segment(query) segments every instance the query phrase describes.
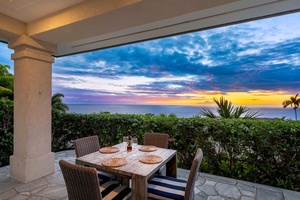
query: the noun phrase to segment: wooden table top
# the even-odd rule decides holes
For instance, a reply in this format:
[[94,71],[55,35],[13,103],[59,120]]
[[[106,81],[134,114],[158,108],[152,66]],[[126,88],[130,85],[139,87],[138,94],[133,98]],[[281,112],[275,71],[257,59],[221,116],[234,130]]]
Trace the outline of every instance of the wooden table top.
[[[98,170],[123,176],[128,177],[135,175],[143,176],[148,178],[150,176],[160,169],[160,167],[167,163],[170,159],[176,155],[176,150],[167,149],[159,148],[155,151],[149,152],[145,152],[138,150],[139,144],[134,151],[127,153],[123,144],[122,143],[114,146],[114,147],[118,147],[121,151],[114,153],[106,153],[96,152],[80,157],[76,159],[76,164],[82,165],[86,165],[91,167],[95,167]],[[112,168],[113,167],[102,166],[102,162],[110,158],[125,158],[128,163],[123,166]],[[139,161],[140,156],[141,157],[145,155],[156,155],[162,157],[163,161],[161,163],[153,164],[146,164]]]
[[[125,151],[125,147],[122,142],[121,144],[115,145],[115,147],[119,147],[120,151],[115,153],[101,153],[100,151],[96,152],[80,157],[76,159],[76,164],[86,166],[94,167],[100,171],[106,172],[132,180],[132,200],[147,200],[147,182],[149,177],[150,177],[164,165],[166,164],[166,172],[167,176],[171,176],[176,178],[177,174],[176,150],[167,149],[161,148],[157,148],[157,150],[150,152],[146,152],[138,150],[139,144],[134,151],[128,153]],[[110,158],[124,158],[127,160],[127,164],[119,167],[114,168],[102,165],[102,162]],[[139,158],[146,155],[154,155],[159,156],[163,159],[161,163],[153,164],[146,164],[139,161]]]

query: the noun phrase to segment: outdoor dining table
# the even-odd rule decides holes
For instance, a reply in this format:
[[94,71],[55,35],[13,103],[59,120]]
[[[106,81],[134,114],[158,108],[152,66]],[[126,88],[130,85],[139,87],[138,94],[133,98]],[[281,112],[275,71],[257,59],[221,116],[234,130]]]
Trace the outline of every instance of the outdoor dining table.
[[[131,152],[127,152],[123,143],[113,146],[120,149],[120,151],[113,153],[101,153],[100,151],[96,152],[80,157],[76,159],[76,164],[78,165],[94,167],[98,170],[104,172],[110,173],[123,178],[127,179],[131,179],[132,183],[132,200],[140,200],[147,199],[147,182],[150,177],[164,165],[166,165],[166,175],[172,177],[177,178],[177,167],[176,150],[167,149],[163,148],[157,148],[157,150],[149,152],[141,151],[139,149],[140,145],[135,149]],[[111,158],[125,158],[127,162],[125,165],[118,167],[113,167],[105,166],[101,163]],[[160,163],[154,164],[147,164],[140,161],[139,159],[146,155],[154,155],[159,156],[163,159]]]

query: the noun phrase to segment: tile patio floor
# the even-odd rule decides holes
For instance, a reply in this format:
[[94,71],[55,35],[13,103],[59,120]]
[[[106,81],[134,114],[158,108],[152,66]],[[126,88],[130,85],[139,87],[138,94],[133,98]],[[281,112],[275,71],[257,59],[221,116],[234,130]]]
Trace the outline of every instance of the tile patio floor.
[[[253,183],[227,178],[203,173],[202,173],[200,173],[197,180],[195,190],[195,200],[300,200],[300,192],[294,192],[294,191],[277,188],[259,184]],[[67,193],[62,175],[58,163],[59,159],[63,159],[74,163],[75,159],[75,154],[73,150],[56,153],[55,171],[54,173],[25,184],[19,182],[9,177],[9,166],[7,166],[0,168],[0,200],[4,200],[8,199],[13,200],[21,200],[25,199],[32,200],[48,200],[57,199],[68,200]],[[186,179],[189,172],[188,170],[178,169],[178,177],[181,178]]]

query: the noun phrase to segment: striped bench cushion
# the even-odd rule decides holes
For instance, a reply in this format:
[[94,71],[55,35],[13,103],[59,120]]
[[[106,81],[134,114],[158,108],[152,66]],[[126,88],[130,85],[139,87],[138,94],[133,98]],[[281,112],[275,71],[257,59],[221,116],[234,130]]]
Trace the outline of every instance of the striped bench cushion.
[[131,189],[127,187],[123,186],[121,186],[118,182],[114,181],[109,181],[101,185],[100,186],[100,190],[102,197],[103,200],[124,200],[128,199],[131,195]]
[[160,199],[165,200],[174,199],[179,200],[184,199],[185,190],[187,181],[170,177],[157,175],[154,178],[149,181],[148,182],[148,197],[156,199]]

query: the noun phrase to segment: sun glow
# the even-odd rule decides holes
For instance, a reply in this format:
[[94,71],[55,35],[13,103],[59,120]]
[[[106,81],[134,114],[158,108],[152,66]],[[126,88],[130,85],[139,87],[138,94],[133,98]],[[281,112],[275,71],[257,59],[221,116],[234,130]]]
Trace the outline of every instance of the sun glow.
[[222,96],[227,100],[231,101],[234,105],[246,105],[252,107],[282,107],[282,102],[287,99],[288,99],[295,94],[287,94],[282,91],[252,91],[248,92],[232,92],[225,94],[218,92],[214,92],[188,93],[175,95],[171,97],[166,96],[154,97],[147,96],[143,101],[144,104],[167,105],[176,105],[211,106],[215,106],[215,101],[214,103],[213,98],[219,99]]

